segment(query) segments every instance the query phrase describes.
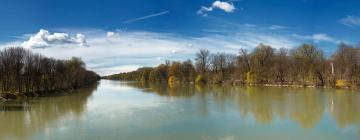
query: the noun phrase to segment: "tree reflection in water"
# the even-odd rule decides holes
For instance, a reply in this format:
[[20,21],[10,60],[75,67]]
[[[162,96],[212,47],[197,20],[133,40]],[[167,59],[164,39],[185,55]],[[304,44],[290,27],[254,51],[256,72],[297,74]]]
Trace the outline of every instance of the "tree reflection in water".
[[[112,137],[129,137],[128,132],[134,132],[134,138],[142,139],[150,137],[156,139],[160,136],[166,135],[173,139],[172,133],[163,134],[170,131],[169,126],[174,127],[174,133],[191,134],[195,136],[208,132],[214,135],[228,136],[227,133],[237,133],[237,129],[245,133],[259,129],[259,133],[265,133],[263,128],[269,126],[276,129],[279,122],[292,122],[288,125],[308,129],[314,128],[311,132],[315,132],[322,136],[318,128],[322,129],[328,125],[336,126],[342,130],[347,130],[351,127],[352,134],[360,133],[359,127],[360,123],[360,96],[356,91],[328,89],[304,88],[267,87],[255,86],[218,86],[182,85],[172,85],[147,83],[103,81],[102,85],[94,95],[97,101],[93,100],[88,101],[96,87],[86,89],[64,96],[38,98],[22,103],[13,102],[0,106],[0,139],[12,138],[19,139],[38,139],[42,136],[58,135],[56,137],[63,137],[61,132],[72,132],[68,137],[75,137],[72,135],[89,135],[96,131],[96,136],[110,136],[108,131],[114,129],[118,130]],[[72,127],[65,131],[57,127],[64,127],[73,126],[75,122],[83,125],[87,128],[83,129]],[[212,129],[208,128],[209,123],[220,127]],[[246,123],[256,123],[249,128]],[[235,130],[219,130],[230,127]],[[159,106],[150,106],[158,102]],[[84,113],[88,108],[89,112]],[[142,132],[142,136],[137,134]],[[300,132],[296,129],[295,133]]]
[[72,115],[79,118],[86,109],[86,105],[88,100],[92,93],[97,88],[97,84],[91,87],[78,90],[72,92],[68,95],[57,96],[53,97],[45,97],[37,98],[23,102],[15,102],[5,103],[0,105],[0,139],[5,139],[10,137],[18,139],[26,139],[37,131],[41,131],[52,123],[55,122],[63,117],[68,115]]
[[272,123],[277,118],[282,120],[289,119],[299,124],[302,128],[307,129],[312,128],[323,119],[324,113],[329,113],[336,122],[339,128],[342,128],[346,126],[360,123],[360,96],[357,91],[334,89],[300,88],[272,87],[250,86],[210,86],[188,85],[173,85],[169,86],[165,84],[137,83],[126,83],[131,86],[138,88],[147,93],[154,93],[160,96],[164,96],[172,98],[197,98],[199,105],[198,111],[205,116],[209,114],[209,104],[207,98],[213,98],[214,101],[217,107],[226,113],[226,102],[231,102],[236,105],[239,110],[240,116],[243,119],[249,119],[249,117],[253,117],[257,123],[264,124]]

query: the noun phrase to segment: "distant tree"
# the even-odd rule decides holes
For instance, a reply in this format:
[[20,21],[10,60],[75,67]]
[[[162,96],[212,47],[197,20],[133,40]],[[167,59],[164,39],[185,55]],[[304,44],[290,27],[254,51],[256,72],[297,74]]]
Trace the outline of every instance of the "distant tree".
[[261,44],[256,47],[251,55],[251,71],[254,72],[256,79],[255,79],[257,83],[269,83],[270,79],[273,74],[273,70],[271,69],[273,65],[274,54],[274,50],[271,46],[263,45],[265,44]]
[[145,67],[143,68],[138,69],[138,70],[141,74],[140,80],[143,82],[148,82],[149,80],[150,73],[153,69],[154,68]]
[[338,48],[337,50],[332,57],[334,64],[334,68],[335,74],[337,79],[343,80],[348,83],[351,84],[355,84],[359,82],[359,78],[358,78],[360,75],[359,70],[360,72],[360,55],[359,51],[360,49],[346,44],[345,43],[341,43]]
[[236,73],[238,79],[244,82],[246,78],[247,73],[250,72],[250,67],[251,69],[250,62],[250,57],[247,50],[245,49],[241,49],[239,50],[239,54],[236,58],[236,67],[235,71],[237,74]]
[[211,62],[212,70],[215,75],[216,76],[212,78],[216,78],[215,81],[216,82],[221,82],[227,79],[231,72],[234,64],[234,58],[232,55],[224,53],[218,53],[211,56]]
[[181,63],[179,62],[172,62],[170,67],[169,70],[169,78],[171,78],[171,80],[169,81],[176,82],[180,82],[183,80],[181,79],[183,75],[181,69]]
[[149,80],[152,81],[163,82],[167,82],[169,76],[168,72],[169,68],[169,66],[164,64],[162,64],[152,70],[149,75]]
[[[325,59],[323,55],[323,52],[315,47],[315,46],[307,44],[305,44],[293,51],[292,55],[295,61],[294,66],[298,71],[297,70],[298,75],[302,80],[302,84],[315,83],[319,83],[316,85],[325,85],[324,70]],[[314,81],[317,79],[319,81]]]
[[203,49],[202,49],[197,53],[196,54],[196,59],[195,57],[196,64],[196,68],[200,74],[205,75],[209,68],[210,64],[210,54],[209,50]]
[[274,63],[273,67],[274,73],[274,79],[276,83],[285,84],[286,81],[288,81],[288,76],[290,64],[290,59],[288,55],[288,50],[284,48],[282,48],[276,52],[274,58]]
[[195,72],[196,74],[194,66],[191,61],[192,60],[187,60],[185,61],[181,64],[181,72],[183,77],[182,80],[186,82],[191,82],[195,80]]
[[[360,86],[360,46],[355,47],[342,43],[337,51],[332,55],[331,59],[326,59],[322,51],[313,45],[309,44],[304,44],[291,50],[288,50],[284,48],[276,49],[270,46],[264,44],[260,44],[251,51],[244,49],[240,49],[237,56],[230,53],[219,53],[211,54],[208,50],[202,49],[196,54],[195,61],[195,67],[190,60],[172,62],[168,60],[165,63],[153,68],[148,68],[145,72],[142,68],[132,72],[121,73],[109,76],[108,79],[133,80],[141,80],[146,79],[151,82],[183,82],[208,83],[215,83],[232,82],[248,84],[281,84],[304,85],[316,85],[318,86],[333,85],[335,78],[340,82],[350,86]],[[6,78],[9,73],[3,67],[0,71],[3,81],[12,80]],[[0,65],[8,65],[5,61],[1,61]],[[6,56],[0,55],[0,58]],[[331,72],[334,67],[334,73]]]
[[38,54],[35,54],[23,48],[19,47],[9,47],[0,52],[0,79],[2,90],[2,92],[6,92],[45,93],[50,93],[56,90],[71,89],[80,87],[89,84],[96,82],[100,77],[95,73],[91,71],[86,71],[84,62],[79,58],[75,58],[66,61],[62,60],[58,60],[51,58],[45,57]]

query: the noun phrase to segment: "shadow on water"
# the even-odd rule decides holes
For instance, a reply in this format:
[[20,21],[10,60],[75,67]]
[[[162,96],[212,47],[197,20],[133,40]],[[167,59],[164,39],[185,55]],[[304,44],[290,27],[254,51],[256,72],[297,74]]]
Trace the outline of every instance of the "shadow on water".
[[[273,87],[251,86],[209,86],[187,85],[173,85],[145,83],[125,83],[129,86],[137,88],[146,93],[152,93],[161,96],[176,98],[198,98],[198,103],[200,103],[198,111],[203,115],[207,115],[209,112],[209,101],[213,101],[216,105],[218,107],[225,111],[227,107],[232,107],[224,104],[231,102],[238,109],[240,118],[244,120],[251,118],[255,119],[256,123],[263,124],[268,124],[274,122],[277,118],[281,120],[289,119],[299,124],[302,128],[306,129],[313,128],[323,119],[325,114],[330,116],[336,123],[339,128],[343,128],[350,125],[359,125],[360,121],[360,95],[358,91],[334,89],[300,88]],[[211,100],[206,99],[211,97]]]
[[77,117],[80,117],[82,113],[86,110],[86,106],[88,99],[97,88],[97,85],[95,85],[90,87],[74,91],[69,94],[60,96],[47,97],[43,97],[30,99],[26,101],[17,102],[15,101],[11,102],[7,102],[0,105],[0,139],[12,138],[21,139],[26,139],[30,136],[39,131],[40,131],[50,124],[67,115],[73,115]]

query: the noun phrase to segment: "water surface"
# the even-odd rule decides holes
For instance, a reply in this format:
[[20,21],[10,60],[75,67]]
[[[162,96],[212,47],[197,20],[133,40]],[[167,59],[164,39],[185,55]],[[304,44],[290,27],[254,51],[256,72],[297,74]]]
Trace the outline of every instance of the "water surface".
[[232,140],[243,139],[261,140],[265,139],[274,140],[282,140],[286,139],[297,140],[309,139],[326,140],[353,140],[360,139],[360,93],[356,91],[328,89],[302,88],[214,86],[209,87],[199,86],[171,86],[156,84],[147,84],[102,80],[97,87],[83,89],[71,94],[63,96],[38,98],[29,100],[25,102],[9,102],[0,105],[0,139],[49,140],[75,139],[80,140],[116,140],[120,139],[129,140],[182,140],[186,139],[203,140]]

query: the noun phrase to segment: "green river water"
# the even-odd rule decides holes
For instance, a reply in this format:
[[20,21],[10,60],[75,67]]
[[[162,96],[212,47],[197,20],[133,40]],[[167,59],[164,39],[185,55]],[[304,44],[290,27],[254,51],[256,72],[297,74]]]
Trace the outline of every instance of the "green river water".
[[132,140],[265,140],[303,140],[307,139],[320,140],[355,140],[360,139],[360,91],[330,89],[300,88],[268,87],[225,86],[196,86],[192,85],[171,87],[159,84],[144,84],[129,82],[102,80],[96,87],[78,90],[74,93],[62,96],[37,98],[22,102],[7,102],[0,105],[0,140],[11,140]]

